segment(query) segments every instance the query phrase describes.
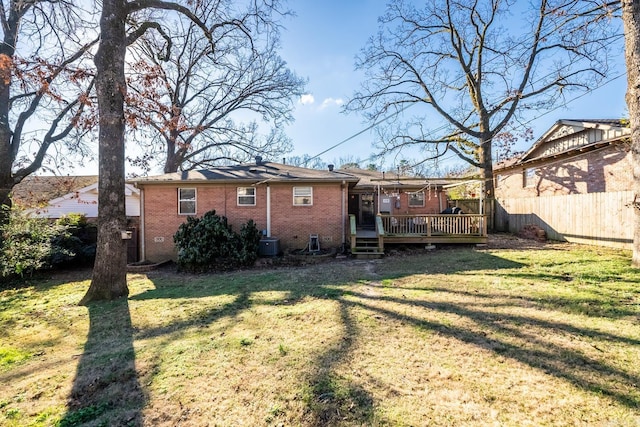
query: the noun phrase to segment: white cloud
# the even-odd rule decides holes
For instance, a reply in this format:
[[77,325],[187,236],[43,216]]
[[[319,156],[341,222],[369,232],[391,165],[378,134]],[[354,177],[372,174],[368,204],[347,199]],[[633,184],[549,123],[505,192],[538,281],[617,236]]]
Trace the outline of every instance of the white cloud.
[[304,94],[300,97],[300,101],[299,102],[303,105],[310,105],[314,103],[316,101],[315,100],[312,94]]
[[344,104],[344,100],[340,98],[335,99],[333,98],[325,98],[320,107],[320,109],[324,109],[329,107],[332,106],[338,106],[338,107]]

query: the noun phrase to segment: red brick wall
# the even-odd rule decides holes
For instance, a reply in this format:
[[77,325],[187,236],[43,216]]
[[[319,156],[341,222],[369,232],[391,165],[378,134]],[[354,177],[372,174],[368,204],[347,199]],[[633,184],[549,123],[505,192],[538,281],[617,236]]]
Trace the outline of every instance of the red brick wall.
[[[447,200],[446,193],[438,189],[432,188],[431,190],[424,188],[424,206],[409,206],[409,194],[412,191],[406,191],[404,190],[398,193],[400,201],[398,208],[396,204],[397,197],[391,195],[396,193],[392,190],[388,190],[381,192],[380,199],[387,198],[392,199],[390,215],[404,215],[427,214],[432,214],[439,213],[447,207]],[[375,203],[378,203],[378,197],[376,193]],[[377,205],[375,207],[377,210]]]
[[[394,201],[391,214],[400,215],[431,214],[440,213],[441,210],[446,208],[446,195],[436,190],[432,190],[424,189],[424,206],[421,207],[417,206],[409,206],[409,194],[405,192],[400,193],[400,208],[397,209]],[[442,202],[438,199],[441,198]],[[442,209],[440,207],[442,205]]]
[[517,168],[504,172],[496,171],[496,197],[501,198],[514,198],[571,194],[582,194],[600,192],[624,191],[632,188],[632,163],[631,154],[625,146],[618,145],[588,152],[568,159],[557,160],[553,159],[543,164],[531,165],[537,170],[532,186],[524,187],[524,173],[523,168]]
[[[342,243],[341,184],[313,184],[313,206],[293,206],[293,184],[271,183],[271,237],[279,238],[282,250],[304,248],[308,243],[310,234],[318,234],[322,247],[337,247]],[[176,258],[173,236],[181,223],[186,222],[186,216],[178,214],[178,185],[152,185],[144,187],[144,234],[145,260],[158,261]],[[210,210],[215,210],[218,215],[226,216],[235,231],[239,231],[241,225],[252,218],[260,230],[267,229],[266,208],[267,186],[261,185],[256,187],[256,206],[237,206],[237,184],[208,184],[190,185],[185,183],[181,188],[197,188],[196,216],[200,216]],[[297,184],[297,186],[307,186],[311,184]]]

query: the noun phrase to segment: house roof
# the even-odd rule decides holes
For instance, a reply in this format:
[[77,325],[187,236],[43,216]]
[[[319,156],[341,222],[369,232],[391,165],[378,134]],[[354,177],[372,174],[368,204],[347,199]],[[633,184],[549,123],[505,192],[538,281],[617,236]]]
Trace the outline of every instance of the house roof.
[[[561,119],[546,131],[531,147],[528,151],[521,155],[494,165],[494,171],[503,170],[551,157],[568,156],[576,152],[582,152],[599,148],[610,144],[616,143],[629,136],[628,121],[623,119]],[[586,139],[582,142],[559,147],[551,153],[547,152],[549,144],[555,144],[564,138],[572,137],[594,129],[600,130],[602,136],[595,139]]]
[[384,172],[368,170],[356,168],[339,169],[360,179],[354,188],[367,188],[380,186],[384,187],[405,188],[421,188],[427,185],[443,186],[452,182],[446,179],[432,178],[419,178],[400,175],[395,172]]
[[147,185],[173,183],[201,183],[214,182],[218,183],[229,182],[263,183],[272,182],[340,182],[345,181],[354,183],[358,181],[358,178],[342,170],[321,170],[304,168],[290,165],[268,162],[259,162],[261,163],[244,164],[228,166],[221,166],[214,169],[185,171],[135,179],[130,181],[138,185]]
[[237,183],[256,184],[274,182],[347,182],[358,188],[367,189],[380,186],[386,188],[411,189],[424,188],[428,186],[436,186],[440,187],[459,181],[454,179],[438,178],[419,178],[399,175],[395,172],[384,172],[353,168],[325,170],[312,169],[271,162],[262,162],[258,164],[244,164],[229,166],[221,166],[213,169],[185,171],[154,176],[136,178],[128,181],[138,186],[157,185],[171,183],[182,184],[193,183]]
[[32,175],[27,177],[14,187],[12,193],[12,198],[15,204],[24,208],[30,208],[45,205],[51,200],[59,198],[67,194],[77,190],[98,183],[98,175],[84,176],[38,176]]

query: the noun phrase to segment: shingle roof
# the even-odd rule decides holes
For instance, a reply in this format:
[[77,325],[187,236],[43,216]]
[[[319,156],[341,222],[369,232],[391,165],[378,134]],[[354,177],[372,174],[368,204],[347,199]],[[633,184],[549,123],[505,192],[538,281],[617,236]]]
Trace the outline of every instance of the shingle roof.
[[446,178],[439,179],[429,178],[419,178],[400,175],[395,172],[384,172],[353,168],[349,168],[345,169],[339,169],[360,179],[359,180],[355,187],[373,187],[379,185],[385,187],[391,186],[396,187],[422,187],[426,184],[439,185],[445,185],[451,183],[451,180],[447,180]]
[[290,165],[268,162],[257,164],[245,164],[229,166],[221,166],[214,169],[185,171],[155,176],[138,178],[130,181],[139,185],[156,184],[171,182],[232,182],[242,181],[255,183],[264,182],[337,182],[345,181],[356,182],[357,178],[341,170],[322,170],[303,168]]

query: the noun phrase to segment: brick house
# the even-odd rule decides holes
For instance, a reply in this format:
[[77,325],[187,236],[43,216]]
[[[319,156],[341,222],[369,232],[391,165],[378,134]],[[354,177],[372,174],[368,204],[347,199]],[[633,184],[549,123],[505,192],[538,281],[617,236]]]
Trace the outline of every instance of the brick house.
[[142,259],[155,262],[176,258],[173,235],[188,216],[199,216],[211,210],[227,218],[235,231],[251,218],[266,237],[277,238],[281,250],[304,249],[309,243],[310,235],[317,235],[322,248],[340,247],[348,241],[349,214],[357,216],[359,226],[366,226],[379,213],[401,212],[424,213],[438,212],[443,204],[441,189],[422,180],[404,181],[394,175],[392,179],[380,172],[364,171],[357,169],[336,170],[331,166],[325,171],[263,161],[257,157],[256,163],[219,167],[209,170],[187,171],[137,179],[133,182],[140,191],[141,211],[141,247]]
[[613,119],[609,120],[559,120],[521,157],[494,167],[496,206],[494,221],[496,230],[517,233],[534,226],[544,230],[548,239],[585,244],[631,249],[633,241],[633,165],[630,147],[630,129],[624,120]]
[[597,120],[559,120],[520,158],[498,164],[494,168],[496,198],[513,198],[621,191],[632,189],[633,171],[629,139],[630,129],[624,121],[617,119]]

